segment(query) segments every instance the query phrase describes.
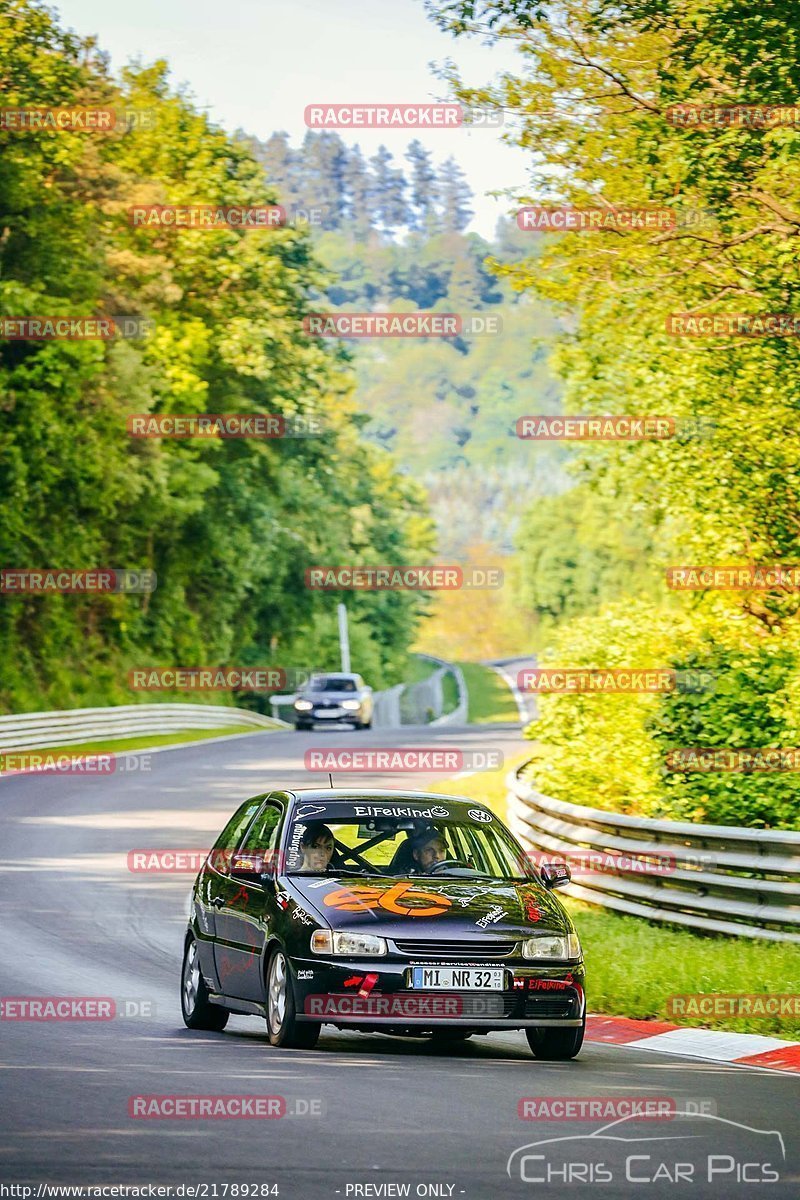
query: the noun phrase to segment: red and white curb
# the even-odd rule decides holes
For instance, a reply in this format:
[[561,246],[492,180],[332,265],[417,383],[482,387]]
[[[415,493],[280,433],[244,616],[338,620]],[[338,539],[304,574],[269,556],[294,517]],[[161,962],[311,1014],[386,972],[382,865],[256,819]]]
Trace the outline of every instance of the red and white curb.
[[748,1066],[800,1073],[800,1042],[791,1042],[763,1035],[678,1026],[671,1023],[594,1015],[587,1018],[586,1040],[590,1042],[622,1045],[632,1048]]

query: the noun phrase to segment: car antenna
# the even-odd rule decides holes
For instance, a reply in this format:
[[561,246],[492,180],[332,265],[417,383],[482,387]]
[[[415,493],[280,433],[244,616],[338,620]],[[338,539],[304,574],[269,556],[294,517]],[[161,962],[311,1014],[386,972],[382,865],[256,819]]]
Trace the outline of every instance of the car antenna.
[[332,790],[334,786],[332,779],[332,775],[333,774],[329,773],[329,785]]

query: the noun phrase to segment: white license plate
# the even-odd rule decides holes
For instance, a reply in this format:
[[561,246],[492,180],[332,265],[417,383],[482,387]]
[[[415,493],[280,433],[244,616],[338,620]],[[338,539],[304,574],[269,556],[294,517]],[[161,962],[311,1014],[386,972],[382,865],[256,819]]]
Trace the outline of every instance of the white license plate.
[[314,713],[314,719],[340,718],[344,714],[344,710],[340,708],[335,708],[337,709],[324,710]]
[[412,987],[428,990],[504,990],[504,968],[442,968],[414,967],[412,971]]

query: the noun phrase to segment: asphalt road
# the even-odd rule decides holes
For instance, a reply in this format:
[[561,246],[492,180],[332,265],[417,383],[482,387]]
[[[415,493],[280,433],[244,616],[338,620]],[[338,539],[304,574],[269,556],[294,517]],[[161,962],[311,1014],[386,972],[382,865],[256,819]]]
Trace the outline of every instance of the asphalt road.
[[[205,1195],[223,1197],[223,1185],[252,1184],[249,1195],[266,1195],[262,1185],[276,1185],[283,1200],[397,1195],[490,1198],[501,1196],[572,1196],[591,1183],[598,1196],[800,1196],[797,1155],[800,1086],[793,1076],[589,1043],[575,1062],[560,1064],[537,1063],[521,1033],[494,1034],[442,1051],[422,1041],[340,1033],[326,1026],[315,1052],[271,1049],[259,1018],[233,1017],[223,1034],[190,1033],[179,1018],[178,979],[190,874],[131,874],[126,855],[134,848],[206,848],[240,800],[273,786],[316,786],[320,779],[303,770],[303,751],[313,746],[456,746],[465,750],[500,750],[509,758],[525,749],[518,728],[507,726],[362,732],[272,733],[152,754],[149,769],[96,777],[42,775],[0,779],[2,996],[100,996],[152,1007],[152,1013],[104,1022],[0,1021],[0,1198],[11,1184],[32,1185],[35,1198],[42,1183],[208,1185]],[[603,1121],[530,1122],[518,1118],[520,1099],[557,1096],[611,1098],[672,1097],[680,1109],[693,1100],[716,1112],[719,1121],[629,1123],[611,1132],[637,1142],[585,1140]],[[291,1114],[276,1120],[144,1120],[128,1117],[128,1098],[137,1095],[282,1095]],[[428,787],[431,776],[336,776],[335,784]],[[580,1136],[583,1140],[534,1148],[506,1165],[514,1150],[537,1140]],[[780,1173],[779,1182],[740,1182],[767,1174],[766,1160]],[[787,1161],[775,1138],[738,1127],[781,1133]],[[716,1153],[713,1181],[707,1182],[707,1152]],[[679,1162],[685,1163],[682,1181],[672,1183]]]

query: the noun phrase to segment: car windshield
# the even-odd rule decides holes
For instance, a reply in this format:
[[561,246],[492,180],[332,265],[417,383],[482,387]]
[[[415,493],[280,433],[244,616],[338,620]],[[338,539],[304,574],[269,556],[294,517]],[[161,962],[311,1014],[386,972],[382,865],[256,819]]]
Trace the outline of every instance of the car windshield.
[[322,676],[318,677],[312,677],[308,685],[308,690],[315,692],[355,692],[357,689],[355,681],[351,678],[328,676]]
[[449,811],[437,805],[433,816],[370,816],[354,812],[342,813],[341,806],[308,804],[299,806],[288,836],[287,849],[287,873],[291,875],[380,875],[390,877],[412,876],[478,878],[527,881],[537,878],[535,870],[522,850],[488,810],[474,809],[477,817]]

